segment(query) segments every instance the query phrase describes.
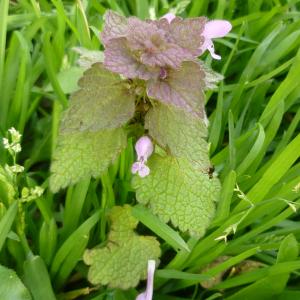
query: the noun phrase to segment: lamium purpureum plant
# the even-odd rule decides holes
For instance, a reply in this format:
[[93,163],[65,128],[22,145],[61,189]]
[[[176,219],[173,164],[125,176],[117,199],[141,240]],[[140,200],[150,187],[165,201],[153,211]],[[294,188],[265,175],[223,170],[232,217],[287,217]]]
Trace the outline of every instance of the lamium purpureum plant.
[[[143,21],[135,17],[126,18],[109,10],[105,15],[105,25],[101,36],[104,47],[104,62],[95,63],[85,72],[79,83],[80,89],[71,96],[69,108],[65,111],[61,123],[57,148],[53,156],[51,171],[50,187],[54,192],[73,184],[88,176],[97,177],[103,174],[126,146],[128,133],[137,140],[136,147],[137,158],[131,168],[133,174],[132,185],[136,192],[136,200],[165,222],[169,222],[181,232],[186,232],[195,237],[201,237],[213,217],[220,190],[220,183],[215,173],[210,173],[209,146],[206,140],[208,123],[204,107],[204,91],[213,87],[222,77],[213,71],[198,59],[207,49],[215,60],[222,58],[215,53],[212,40],[226,35],[231,29],[230,23],[222,20],[209,21],[204,17],[185,19],[169,14],[158,20],[149,20]],[[140,279],[146,278],[147,263],[149,259],[158,262],[160,254],[159,243],[155,238],[136,235],[134,231],[138,222],[131,214],[131,206],[114,206],[108,214],[112,224],[106,246],[86,251],[83,259],[90,267],[89,278],[92,283],[108,285],[112,287],[129,288],[137,285]]]

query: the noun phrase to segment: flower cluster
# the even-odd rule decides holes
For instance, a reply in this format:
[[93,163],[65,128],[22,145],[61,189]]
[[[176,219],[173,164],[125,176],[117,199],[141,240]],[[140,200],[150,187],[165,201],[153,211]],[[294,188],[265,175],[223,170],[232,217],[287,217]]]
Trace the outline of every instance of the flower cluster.
[[44,192],[44,190],[43,188],[39,186],[34,186],[36,187],[30,188],[25,187],[22,189],[21,196],[21,200],[24,202],[29,202],[38,198],[41,197]]
[[21,152],[21,144],[20,146],[21,134],[13,127],[8,130],[8,131],[10,134],[10,140],[7,138],[3,138],[3,142],[4,148],[8,150],[12,155],[16,155],[17,153]]
[[8,132],[10,136],[9,138],[3,138],[3,145],[4,147],[9,153],[13,159],[14,164],[11,166],[6,165],[5,168],[7,172],[15,174],[20,173],[24,171],[24,167],[16,163],[16,157],[18,153],[22,150],[20,142],[21,140],[21,134],[13,127],[8,130]]

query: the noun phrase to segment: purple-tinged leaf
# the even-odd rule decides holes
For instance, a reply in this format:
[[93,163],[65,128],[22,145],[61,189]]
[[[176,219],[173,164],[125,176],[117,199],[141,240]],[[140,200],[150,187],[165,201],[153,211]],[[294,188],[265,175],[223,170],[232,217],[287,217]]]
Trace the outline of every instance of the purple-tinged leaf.
[[201,46],[203,45],[205,39],[204,38],[203,33],[205,26],[206,18],[204,17],[185,19],[180,18],[176,17],[176,18],[172,20],[169,27],[171,38],[172,43],[174,43],[184,49],[190,53],[191,57],[196,57],[202,54]]
[[105,22],[103,31],[101,35],[102,41],[104,45],[106,45],[108,41],[112,39],[126,36],[128,28],[127,25],[127,21],[126,17],[120,15],[111,10],[108,10],[105,14],[104,16]]
[[168,69],[166,78],[162,79],[150,80],[147,85],[147,90],[148,96],[158,100],[166,104],[174,105],[198,116],[204,119],[205,118],[204,103],[204,95],[203,91],[205,87],[205,73],[197,62],[188,61],[183,63],[180,69]]
[[154,21],[148,22],[142,21],[136,18],[129,18],[128,25],[129,30],[127,35],[128,45],[130,49],[140,52],[140,61],[144,64],[153,67],[157,66],[162,67],[168,66],[173,68],[177,68],[181,65],[182,61],[192,59],[194,58],[190,51],[181,47],[174,42],[170,42],[170,37],[168,32],[160,28],[159,27],[159,21]]
[[159,72],[159,68],[151,68],[146,66],[140,62],[138,57],[131,51],[128,45],[126,38],[118,38],[110,41],[107,45],[105,51],[105,55],[104,64],[107,69],[111,71],[122,75],[128,78],[139,78],[145,80],[149,80],[150,78],[154,78],[158,76]]

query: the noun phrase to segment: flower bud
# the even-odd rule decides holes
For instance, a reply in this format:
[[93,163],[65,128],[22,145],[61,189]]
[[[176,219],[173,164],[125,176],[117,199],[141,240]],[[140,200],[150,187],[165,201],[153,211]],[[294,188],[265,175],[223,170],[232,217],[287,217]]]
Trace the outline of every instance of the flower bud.
[[152,142],[150,138],[146,136],[142,136],[137,142],[135,146],[135,148],[137,155],[137,161],[132,165],[131,172],[134,174],[138,173],[140,177],[145,177],[149,175],[150,171],[149,167],[145,164],[152,153],[153,151],[153,146]]
[[151,139],[147,136],[142,136],[137,142],[135,146],[135,149],[138,157],[138,161],[141,161],[146,162],[148,158],[149,158],[153,151],[153,145]]

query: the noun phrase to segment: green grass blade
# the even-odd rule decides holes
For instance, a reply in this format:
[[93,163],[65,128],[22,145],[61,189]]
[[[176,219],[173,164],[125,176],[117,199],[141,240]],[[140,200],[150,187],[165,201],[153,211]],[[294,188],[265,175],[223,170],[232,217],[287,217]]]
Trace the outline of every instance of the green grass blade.
[[159,218],[152,214],[149,210],[145,209],[142,205],[136,205],[136,206],[132,208],[132,213],[134,217],[135,217],[146,226],[154,232],[161,238],[164,240],[177,251],[179,249],[183,250],[190,251],[189,247],[179,234],[174,230],[166,224],[159,219]]
[[18,208],[18,202],[16,201],[14,201],[10,206],[3,217],[0,220],[0,252],[2,248],[9,232],[17,214]]
[[40,299],[49,300],[56,300],[51,284],[50,278],[46,267],[44,262],[41,257],[35,256],[28,259],[24,262],[24,275],[26,284],[30,291],[33,296],[33,300],[42,300]]

